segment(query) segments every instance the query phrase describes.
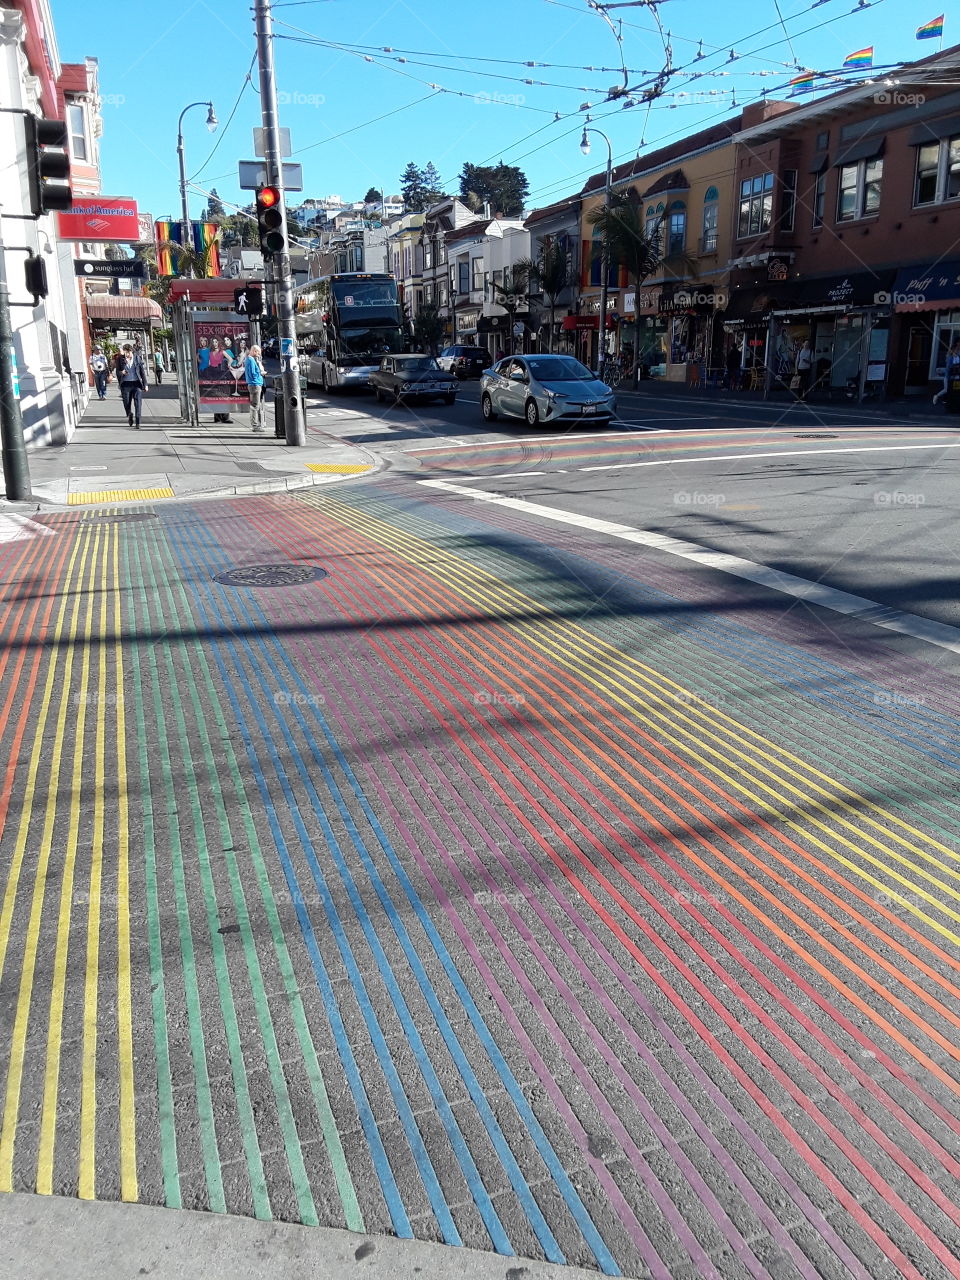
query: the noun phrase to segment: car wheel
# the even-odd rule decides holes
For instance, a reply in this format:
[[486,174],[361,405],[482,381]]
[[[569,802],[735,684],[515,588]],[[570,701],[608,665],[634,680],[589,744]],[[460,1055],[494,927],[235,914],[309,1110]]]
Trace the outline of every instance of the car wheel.
[[456,394],[447,394],[442,397],[443,401],[446,405],[454,405],[456,398]]
[[384,399],[383,393],[380,387],[375,387],[375,396],[377,403],[382,403]]
[[481,402],[481,407],[482,417],[487,421],[496,421],[498,414],[493,410],[492,400],[489,394],[485,392],[482,397]]
[[528,426],[533,427],[538,425],[540,416],[536,402],[532,399],[528,399],[525,408],[524,416]]

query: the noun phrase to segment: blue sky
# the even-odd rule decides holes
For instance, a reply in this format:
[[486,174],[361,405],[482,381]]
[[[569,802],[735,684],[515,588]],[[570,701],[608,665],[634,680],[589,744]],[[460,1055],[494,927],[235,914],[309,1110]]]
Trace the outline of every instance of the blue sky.
[[[622,20],[621,41],[585,0],[374,0],[301,0],[275,6],[276,61],[282,123],[291,127],[295,160],[303,164],[305,195],[361,198],[370,185],[395,190],[405,163],[433,161],[450,191],[464,162],[519,164],[531,183],[531,208],[569,194],[606,161],[601,139],[587,160],[580,154],[581,104],[592,102],[594,122],[610,136],[616,162],[725,117],[766,91],[781,98],[797,64],[817,70],[838,69],[848,53],[873,43],[877,66],[936,53],[936,40],[916,41],[915,28],[949,7],[910,0],[875,0],[860,10],[856,0],[754,0],[749,4],[699,0],[662,0],[655,11],[642,4],[613,6],[609,17]],[[246,3],[220,4],[186,0],[177,8],[134,2],[100,16],[77,0],[52,0],[61,59],[99,58],[104,121],[102,152],[104,193],[131,196],[156,218],[179,213],[176,122],[183,107],[198,99],[212,99],[222,127],[211,136],[200,107],[188,113],[184,126],[187,167],[199,187],[215,187],[228,206],[250,200],[237,186],[236,161],[253,158],[251,130],[259,121],[258,77],[242,88],[255,49],[252,14]],[[608,88],[622,83],[621,48],[630,87],[647,84],[663,65],[668,34],[676,73],[656,103],[628,108],[602,101]],[[960,18],[947,15],[944,45],[960,42]],[[194,193],[190,210],[199,215],[205,197]]]

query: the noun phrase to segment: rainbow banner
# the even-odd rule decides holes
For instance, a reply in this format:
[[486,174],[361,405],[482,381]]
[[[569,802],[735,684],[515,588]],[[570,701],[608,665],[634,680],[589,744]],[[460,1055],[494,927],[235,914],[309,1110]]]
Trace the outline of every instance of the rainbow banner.
[[[182,244],[182,227],[179,221],[158,220],[155,224],[158,274],[162,276],[179,276],[176,250],[170,247]],[[193,221],[191,225],[193,248],[198,253],[202,253],[211,243],[215,245],[209,260],[208,276],[220,276],[221,270],[219,247],[215,242],[220,228],[216,223]]]
[[933,38],[942,38],[945,15],[941,15],[917,28],[916,33],[916,39],[921,40]]
[[816,77],[818,73],[814,71],[806,70],[803,73],[797,76],[789,82],[789,87],[793,89],[796,93],[808,91],[813,88]]
[[847,56],[842,65],[842,69],[861,68],[872,68],[874,52],[874,46],[869,46],[854,52]]

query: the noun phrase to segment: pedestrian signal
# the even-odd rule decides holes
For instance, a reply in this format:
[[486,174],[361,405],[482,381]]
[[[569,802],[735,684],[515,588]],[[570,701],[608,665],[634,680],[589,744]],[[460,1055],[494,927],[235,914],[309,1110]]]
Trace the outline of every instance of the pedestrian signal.
[[253,317],[260,317],[263,313],[263,297],[261,288],[247,287],[241,287],[234,290],[234,311],[239,315]]
[[265,258],[285,252],[287,245],[284,214],[282,210],[282,199],[279,187],[265,186],[257,189],[256,196],[256,210],[261,250]]
[[70,158],[68,150],[67,126],[63,121],[26,115],[24,119],[30,207],[32,216],[38,217],[52,210],[69,210],[73,204],[73,195],[70,183]]

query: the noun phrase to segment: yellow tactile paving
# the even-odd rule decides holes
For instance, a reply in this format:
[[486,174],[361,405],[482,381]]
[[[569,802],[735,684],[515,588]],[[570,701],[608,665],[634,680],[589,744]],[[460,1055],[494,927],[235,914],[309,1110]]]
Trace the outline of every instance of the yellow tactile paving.
[[68,505],[76,505],[107,502],[151,500],[175,497],[173,489],[168,487],[129,489],[115,489],[99,491],[72,493],[68,495],[67,501]]
[[317,473],[334,474],[354,474],[366,472],[372,470],[372,466],[367,464],[360,465],[354,464],[321,464],[307,463],[305,468]]

